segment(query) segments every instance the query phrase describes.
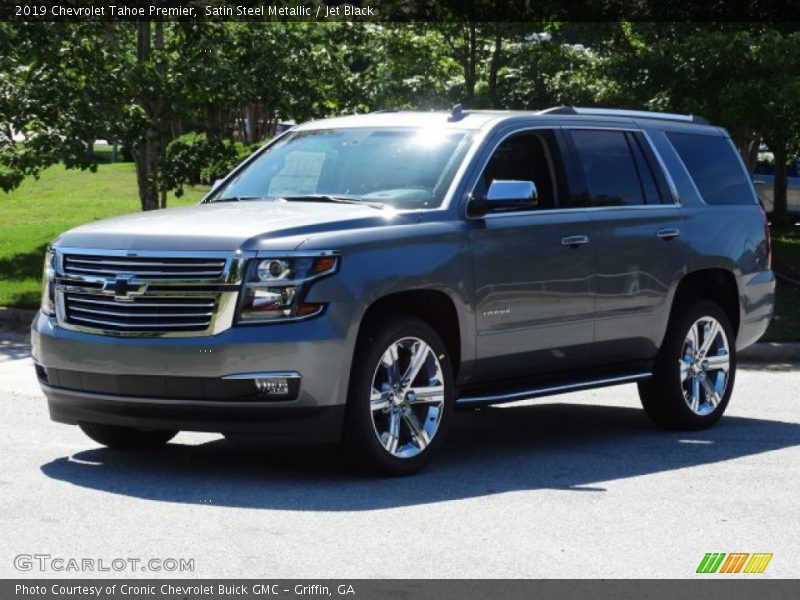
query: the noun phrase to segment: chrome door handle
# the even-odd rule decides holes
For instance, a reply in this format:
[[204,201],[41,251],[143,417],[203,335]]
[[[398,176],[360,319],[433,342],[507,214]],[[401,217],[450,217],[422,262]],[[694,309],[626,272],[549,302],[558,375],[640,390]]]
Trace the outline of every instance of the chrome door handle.
[[589,240],[588,236],[582,235],[576,235],[574,236],[568,236],[561,239],[561,244],[565,246],[575,247],[580,245],[587,244]]
[[679,229],[673,228],[667,228],[665,229],[661,229],[656,232],[657,237],[667,240],[672,239],[680,235]]

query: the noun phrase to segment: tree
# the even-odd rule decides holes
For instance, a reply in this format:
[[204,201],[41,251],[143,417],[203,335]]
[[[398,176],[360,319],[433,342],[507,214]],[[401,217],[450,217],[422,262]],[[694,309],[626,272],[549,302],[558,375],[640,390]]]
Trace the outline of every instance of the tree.
[[105,68],[106,63],[114,64],[115,24],[103,23],[80,23],[67,27],[50,23],[2,23],[2,40],[6,47],[2,51],[0,85],[0,185],[5,192],[14,188],[27,176],[36,176],[44,168],[59,161],[72,168],[96,168],[88,143],[103,136],[115,127],[114,122],[119,116],[117,109],[121,91],[115,80],[118,70]]

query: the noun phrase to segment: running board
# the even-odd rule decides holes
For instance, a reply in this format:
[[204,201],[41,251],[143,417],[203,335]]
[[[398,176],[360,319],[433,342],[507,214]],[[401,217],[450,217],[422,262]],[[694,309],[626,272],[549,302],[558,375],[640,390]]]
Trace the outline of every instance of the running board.
[[469,396],[461,396],[456,401],[456,407],[465,407],[505,403],[562,393],[616,385],[634,382],[650,378],[653,373],[644,371],[626,375],[589,380],[572,383],[516,390],[504,393]]

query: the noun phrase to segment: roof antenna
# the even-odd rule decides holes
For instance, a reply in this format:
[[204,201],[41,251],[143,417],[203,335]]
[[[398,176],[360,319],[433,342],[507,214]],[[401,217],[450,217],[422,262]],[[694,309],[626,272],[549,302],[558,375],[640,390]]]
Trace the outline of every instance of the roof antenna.
[[467,114],[464,112],[461,104],[457,104],[451,109],[451,113],[447,121],[454,122],[459,121],[463,119]]

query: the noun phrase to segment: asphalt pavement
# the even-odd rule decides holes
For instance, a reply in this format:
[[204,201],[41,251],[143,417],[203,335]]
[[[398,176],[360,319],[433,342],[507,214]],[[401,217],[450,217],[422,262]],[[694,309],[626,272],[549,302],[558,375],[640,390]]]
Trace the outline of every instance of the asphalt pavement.
[[[216,435],[181,432],[167,447],[155,453],[126,453],[100,448],[76,428],[49,422],[45,400],[37,385],[25,333],[0,331],[0,515],[0,577],[73,577],[140,576],[296,578],[573,578],[692,577],[706,552],[766,552],[774,555],[763,575],[730,575],[737,577],[800,577],[800,364],[741,365],[728,415],[712,430],[693,433],[660,432],[646,421],[633,385],[556,396],[515,405],[458,413],[443,457],[422,475],[401,479],[371,479],[351,473],[335,447],[278,447],[227,441]],[[97,572],[117,559],[194,559],[192,572],[142,571],[140,566]],[[88,558],[96,571],[54,570],[53,560],[64,569]]]

